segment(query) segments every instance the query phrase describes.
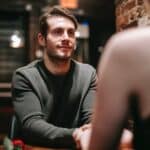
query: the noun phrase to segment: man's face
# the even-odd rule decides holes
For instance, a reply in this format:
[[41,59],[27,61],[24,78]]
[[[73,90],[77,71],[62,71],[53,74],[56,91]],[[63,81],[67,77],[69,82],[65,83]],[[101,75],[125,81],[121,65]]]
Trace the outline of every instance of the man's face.
[[48,28],[47,35],[45,41],[45,47],[46,52],[49,57],[50,58],[61,59],[65,60],[70,59],[74,50],[75,44],[76,44],[75,31],[75,27],[73,22],[67,18],[59,16],[54,16],[52,17],[47,19],[48,24]]

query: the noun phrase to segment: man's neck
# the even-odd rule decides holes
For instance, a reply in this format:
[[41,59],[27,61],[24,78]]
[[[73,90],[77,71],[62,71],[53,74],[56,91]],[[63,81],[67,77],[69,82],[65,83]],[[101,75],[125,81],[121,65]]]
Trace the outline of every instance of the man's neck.
[[50,72],[55,75],[65,75],[67,72],[68,74],[68,72],[70,68],[71,60],[69,59],[70,60],[52,59],[54,58],[51,59],[47,57],[44,58],[44,63],[49,72]]

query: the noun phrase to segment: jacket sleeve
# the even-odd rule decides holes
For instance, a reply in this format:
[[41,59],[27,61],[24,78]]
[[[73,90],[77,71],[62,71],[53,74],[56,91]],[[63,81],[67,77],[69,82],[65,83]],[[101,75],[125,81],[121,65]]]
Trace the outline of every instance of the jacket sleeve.
[[[89,123],[91,121],[93,106],[96,89],[97,83],[97,77],[96,70],[92,68],[92,72],[90,69],[90,75],[88,76],[91,76],[87,79],[86,80],[86,86],[85,84],[86,90],[84,94],[83,101],[81,109],[81,113],[79,119],[80,119],[80,123],[83,124]],[[87,75],[88,74],[85,74],[85,78]]]
[[[44,120],[44,115],[42,112],[41,104],[37,95],[33,89],[30,83],[24,75],[20,73],[16,73],[13,75],[12,86],[12,91],[13,103],[16,115],[18,116],[20,121],[22,125],[24,136],[28,138],[26,138],[27,143],[31,144],[38,143],[38,145],[43,145],[51,147],[56,147],[67,148],[75,146],[75,144],[74,140],[72,136],[74,129],[62,128],[49,123]],[[33,138],[29,139],[31,138],[29,137],[35,137]]]

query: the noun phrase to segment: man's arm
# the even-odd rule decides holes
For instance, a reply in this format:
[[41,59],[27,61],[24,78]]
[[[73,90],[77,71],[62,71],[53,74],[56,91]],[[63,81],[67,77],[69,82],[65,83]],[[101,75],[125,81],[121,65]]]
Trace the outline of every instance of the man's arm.
[[[91,124],[90,124],[92,116],[93,110],[93,104],[95,99],[95,95],[97,84],[97,77],[96,70],[92,68],[90,71],[91,76],[90,76],[89,80],[86,80],[86,86],[85,86],[87,90],[86,90],[83,101],[81,109],[81,115],[79,119],[80,119],[80,125],[82,125],[82,126],[74,131],[73,135],[74,139],[76,141],[76,145],[80,150],[80,148],[85,149],[87,146],[89,142],[89,135],[88,137],[90,130],[91,132]],[[84,77],[85,79],[86,77],[86,75],[82,74]]]
[[88,82],[87,80],[88,84],[88,87],[86,92],[86,96],[85,94],[84,98],[81,111],[81,115],[80,119],[82,123],[83,124],[81,125],[86,124],[91,122],[91,118],[93,111],[93,104],[95,99],[95,95],[97,83],[97,75],[95,70],[93,70],[91,77],[91,78]]
[[30,136],[32,136],[36,138],[32,139],[34,145],[34,142],[40,144],[38,145],[42,145],[42,144],[54,147],[71,147],[75,145],[72,135],[74,129],[70,129],[58,127],[46,122],[44,118],[44,113],[43,115],[41,104],[39,99],[37,95],[26,78],[23,75],[19,74],[15,74],[13,78],[12,87],[13,102],[15,110],[15,111],[21,122],[24,132],[28,138],[28,139],[30,143]]

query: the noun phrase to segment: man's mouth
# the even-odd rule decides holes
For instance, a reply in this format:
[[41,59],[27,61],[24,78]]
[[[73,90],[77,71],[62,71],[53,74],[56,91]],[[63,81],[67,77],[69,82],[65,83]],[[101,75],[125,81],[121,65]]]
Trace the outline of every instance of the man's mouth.
[[63,46],[58,46],[59,48],[66,49],[72,49],[72,46],[66,45],[61,45]]

